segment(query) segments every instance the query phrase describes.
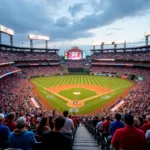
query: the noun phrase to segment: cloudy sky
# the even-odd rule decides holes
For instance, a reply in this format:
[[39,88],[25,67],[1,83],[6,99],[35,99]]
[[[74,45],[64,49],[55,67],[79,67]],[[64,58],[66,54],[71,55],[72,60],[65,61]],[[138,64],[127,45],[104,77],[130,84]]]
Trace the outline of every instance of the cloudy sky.
[[[92,47],[92,42],[103,42],[109,40],[115,41],[116,40],[126,40],[130,46],[139,45],[144,45],[144,32],[149,31],[150,29],[150,0],[0,0],[0,24],[13,29],[15,32],[14,41],[14,45],[21,46],[23,41],[23,46],[29,46],[29,41],[27,37],[29,33],[44,35],[48,35],[51,39],[49,43],[49,48],[60,48],[62,53],[66,50],[73,46],[78,46],[84,50],[88,53]],[[44,41],[34,41],[34,47],[44,47]],[[8,43],[9,39],[7,35],[2,35],[3,43]]]

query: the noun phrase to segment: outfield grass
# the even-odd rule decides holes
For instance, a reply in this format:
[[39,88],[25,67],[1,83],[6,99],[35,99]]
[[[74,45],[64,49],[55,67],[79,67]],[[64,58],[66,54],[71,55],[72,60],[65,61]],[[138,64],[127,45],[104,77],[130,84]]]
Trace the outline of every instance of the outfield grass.
[[[56,96],[51,93],[46,91],[45,88],[49,88],[55,86],[67,84],[85,84],[102,86],[114,90],[114,92],[95,98],[89,101],[85,102],[84,106],[78,109],[78,114],[85,114],[95,110],[96,109],[101,107],[101,106],[115,98],[122,93],[125,89],[129,88],[132,84],[130,81],[119,78],[103,77],[99,76],[81,75],[66,75],[62,76],[42,77],[35,78],[31,80],[32,83],[36,85],[39,93],[40,94],[50,103],[50,105],[60,111],[62,111],[65,109],[71,110],[70,109],[67,105],[67,102],[64,100]],[[81,100],[85,98],[93,96],[97,94],[93,91],[81,88],[71,88],[73,89],[65,90],[58,93],[72,100],[76,100],[76,98],[78,98],[78,100]],[[77,91],[81,92],[81,95],[77,97],[75,96],[72,94],[75,90],[76,93]],[[52,98],[50,97],[53,96]]]

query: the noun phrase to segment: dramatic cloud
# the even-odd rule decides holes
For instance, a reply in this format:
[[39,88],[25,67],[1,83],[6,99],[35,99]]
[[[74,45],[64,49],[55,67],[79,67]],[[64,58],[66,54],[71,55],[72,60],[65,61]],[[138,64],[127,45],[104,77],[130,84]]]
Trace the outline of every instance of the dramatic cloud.
[[108,28],[105,30],[110,30],[119,31],[124,29],[122,28]]
[[78,4],[74,4],[74,5],[69,7],[69,12],[70,12],[72,16],[74,16],[79,13],[81,12],[84,7],[85,4],[83,3],[76,3]]
[[[146,14],[150,9],[150,0],[108,0],[89,0],[89,3],[85,0],[79,0],[78,3],[76,1],[72,2],[67,0],[60,0],[58,1],[52,0],[0,0],[0,23],[15,30],[17,40],[19,41],[20,35],[26,38],[28,33],[36,33],[41,34],[50,35],[51,39],[56,41],[59,40],[68,40],[82,38],[92,37],[94,35],[89,31],[92,29],[103,27],[107,25],[110,25],[116,21],[125,18],[138,16]],[[122,28],[114,28],[111,30],[122,30]],[[83,16],[79,18],[75,18],[77,14]]]

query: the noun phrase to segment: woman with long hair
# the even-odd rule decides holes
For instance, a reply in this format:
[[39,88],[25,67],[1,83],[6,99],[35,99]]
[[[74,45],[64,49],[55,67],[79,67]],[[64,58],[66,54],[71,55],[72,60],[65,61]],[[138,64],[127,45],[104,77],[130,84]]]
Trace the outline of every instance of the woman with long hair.
[[43,132],[48,131],[50,131],[49,125],[49,121],[48,117],[42,117],[40,122],[37,126],[36,129],[36,134],[40,136],[41,136]]

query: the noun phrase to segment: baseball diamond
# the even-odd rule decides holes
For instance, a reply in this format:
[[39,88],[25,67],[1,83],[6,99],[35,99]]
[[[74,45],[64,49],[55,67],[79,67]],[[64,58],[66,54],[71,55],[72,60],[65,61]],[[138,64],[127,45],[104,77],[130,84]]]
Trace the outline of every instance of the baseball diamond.
[[62,76],[40,77],[30,79],[30,81],[33,86],[33,91],[40,101],[44,106],[47,110],[54,108],[59,111],[64,111],[62,110],[67,109],[72,111],[73,108],[77,108],[78,111],[75,113],[81,114],[85,114],[89,113],[94,112],[97,110],[111,106],[114,101],[119,100],[117,99],[121,98],[123,93],[131,88],[133,84],[134,83],[126,79],[107,77],[98,76],[90,75],[64,75]]

